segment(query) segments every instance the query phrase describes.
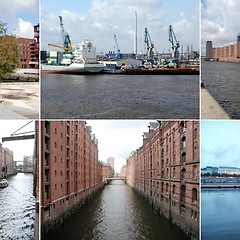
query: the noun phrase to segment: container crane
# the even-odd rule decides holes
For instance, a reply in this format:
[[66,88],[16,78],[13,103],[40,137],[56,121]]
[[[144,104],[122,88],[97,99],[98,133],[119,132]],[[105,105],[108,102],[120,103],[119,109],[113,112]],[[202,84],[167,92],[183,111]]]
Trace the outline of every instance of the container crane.
[[180,46],[179,42],[176,37],[175,33],[174,33],[172,25],[169,25],[169,40],[171,44],[171,49],[172,47],[173,53],[174,53],[172,62],[173,62],[178,68],[180,64],[179,61],[179,50],[178,50]]
[[145,28],[145,41],[144,41],[147,47],[147,51],[146,56],[147,54],[147,59],[151,62],[153,62],[153,51],[154,45],[152,41],[151,42],[151,38],[147,28]]
[[121,58],[121,55],[120,50],[118,44],[116,35],[114,33],[115,48],[116,46],[117,54],[117,58]]

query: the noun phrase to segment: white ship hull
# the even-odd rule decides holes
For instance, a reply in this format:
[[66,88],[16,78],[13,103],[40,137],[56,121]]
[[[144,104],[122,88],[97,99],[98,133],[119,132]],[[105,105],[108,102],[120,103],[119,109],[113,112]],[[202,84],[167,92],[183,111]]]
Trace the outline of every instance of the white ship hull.
[[104,69],[104,65],[103,64],[93,63],[73,63],[68,66],[58,65],[53,65],[43,64],[41,65],[41,69],[43,73],[54,73],[69,74],[73,74],[92,73],[96,73],[100,72]]

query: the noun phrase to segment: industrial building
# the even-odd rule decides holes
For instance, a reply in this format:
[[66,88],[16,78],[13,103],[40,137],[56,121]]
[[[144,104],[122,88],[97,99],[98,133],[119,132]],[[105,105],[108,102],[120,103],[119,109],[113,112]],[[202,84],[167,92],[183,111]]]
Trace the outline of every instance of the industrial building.
[[16,169],[16,162],[14,162],[13,157],[13,151],[7,148],[3,147],[1,143],[0,144],[0,179],[4,178],[11,175],[15,174],[17,170]]
[[190,239],[199,239],[199,233],[199,168],[200,160],[199,121],[159,121],[158,125],[156,122],[150,123],[148,132],[143,133],[143,144],[140,148],[133,152],[127,160],[126,171],[127,183],[148,200],[148,201],[159,214],[164,216],[170,222],[182,229]]
[[98,162],[98,142],[95,136],[91,131],[91,127],[86,125],[86,122],[82,121],[40,121],[41,151],[40,159],[41,171],[41,201],[41,219],[43,235],[47,232],[54,226],[62,222],[66,216],[79,207],[98,190],[103,187],[102,178],[102,164]]
[[228,62],[235,62],[240,63],[240,33],[237,37],[237,42],[232,44],[220,47],[213,47],[213,45],[212,41],[207,41],[206,44],[206,60],[212,60]]

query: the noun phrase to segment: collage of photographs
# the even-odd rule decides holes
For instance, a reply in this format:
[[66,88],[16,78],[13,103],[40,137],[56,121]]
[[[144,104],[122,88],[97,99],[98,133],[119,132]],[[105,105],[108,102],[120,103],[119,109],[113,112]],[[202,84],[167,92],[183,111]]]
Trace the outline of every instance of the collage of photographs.
[[0,1],[0,240],[7,240],[181,240],[240,240],[240,114],[240,0],[149,0],[145,1],[129,0],[24,0]]

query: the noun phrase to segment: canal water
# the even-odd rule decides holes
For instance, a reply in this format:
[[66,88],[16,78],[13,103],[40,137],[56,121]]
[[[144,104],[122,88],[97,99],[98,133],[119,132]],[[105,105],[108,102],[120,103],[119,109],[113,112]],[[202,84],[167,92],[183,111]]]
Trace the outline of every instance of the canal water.
[[33,195],[33,175],[31,174],[18,173],[18,174],[6,179],[9,181],[9,187],[2,189],[0,187],[0,239],[8,240],[9,239],[22,239],[26,240],[30,239],[34,239],[35,212],[35,199]]
[[207,239],[216,240],[226,240],[224,239],[239,240],[240,238],[240,206],[239,202],[240,196],[240,189],[234,189],[228,190],[224,189],[218,189],[216,190],[202,190],[201,195],[201,232],[202,240],[209,240]]
[[68,239],[75,240],[93,240],[97,239],[110,240],[133,240],[144,239],[149,240],[153,239],[170,240],[184,239],[172,229],[171,229],[167,223],[153,212],[146,202],[127,185],[122,182],[123,181],[113,180],[111,184],[106,186],[104,190],[98,195],[93,200],[80,210],[77,214],[65,221],[64,225],[58,228],[44,240],[48,239],[51,240],[64,240]]
[[240,87],[240,80],[239,82],[240,74],[240,64],[234,63],[214,62],[210,62],[202,61],[202,79],[206,87],[211,93],[214,97],[233,119],[240,119],[240,93],[239,95]]
[[167,119],[199,119],[199,76],[185,76],[179,75],[175,76],[157,75],[118,75],[108,74],[86,75],[70,75],[42,74],[41,81],[41,117],[44,119],[64,119],[68,118],[77,119]]

